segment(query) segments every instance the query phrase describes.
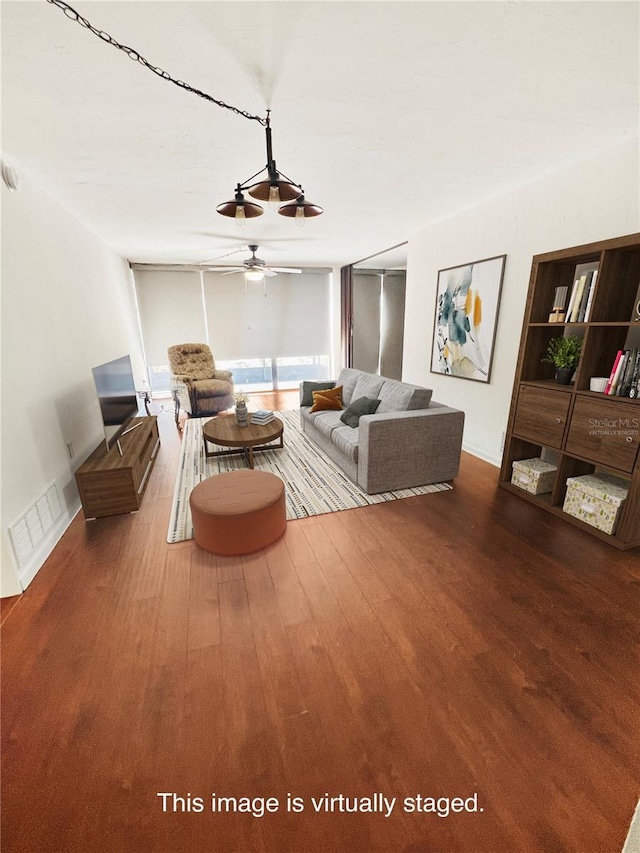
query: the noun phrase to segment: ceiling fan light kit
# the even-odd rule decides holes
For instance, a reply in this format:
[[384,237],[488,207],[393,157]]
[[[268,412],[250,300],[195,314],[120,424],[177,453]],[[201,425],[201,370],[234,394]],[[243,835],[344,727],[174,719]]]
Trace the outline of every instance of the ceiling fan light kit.
[[[262,206],[244,201],[244,192],[259,200],[268,202],[271,208],[279,205],[278,214],[296,219],[296,224],[303,225],[306,218],[318,216],[323,212],[323,208],[305,201],[303,190],[299,185],[277,170],[272,149],[272,133],[270,123],[269,111],[268,109],[265,123],[267,158],[267,165],[261,170],[242,183],[237,184],[234,201],[225,202],[217,206],[216,211],[222,215],[235,219],[236,223],[243,225],[244,219],[261,215],[263,211]],[[264,172],[268,173],[265,179],[252,183],[259,176]]]
[[225,267],[206,267],[206,272],[219,272],[223,275],[227,275],[240,272],[244,274],[245,282],[263,282],[266,276],[270,277],[275,276],[279,273],[284,273],[301,274],[302,269],[279,267],[270,267],[266,265],[265,261],[255,256],[258,249],[258,244],[250,244],[248,247],[252,254],[250,258],[242,262],[242,266],[233,268]]

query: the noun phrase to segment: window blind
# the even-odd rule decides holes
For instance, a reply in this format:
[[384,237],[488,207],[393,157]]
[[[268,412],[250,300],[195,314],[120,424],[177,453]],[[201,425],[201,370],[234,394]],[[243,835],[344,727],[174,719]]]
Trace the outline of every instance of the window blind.
[[134,270],[134,277],[146,356],[148,366],[168,365],[167,351],[168,347],[179,343],[207,343],[200,279],[199,271],[169,270]]
[[328,355],[330,350],[329,329],[329,273],[304,272],[300,274],[280,274],[266,279],[266,284],[245,282],[242,274],[228,275],[217,273],[205,273],[205,299],[211,347],[217,360],[228,361],[241,359]]
[[134,268],[134,277],[148,366],[167,365],[167,347],[178,343],[201,342],[209,344],[217,361],[230,361],[246,359],[330,355],[330,273],[321,271],[298,274],[280,274],[266,279],[266,283],[246,283],[242,274],[204,273],[204,301],[199,270],[143,270]]

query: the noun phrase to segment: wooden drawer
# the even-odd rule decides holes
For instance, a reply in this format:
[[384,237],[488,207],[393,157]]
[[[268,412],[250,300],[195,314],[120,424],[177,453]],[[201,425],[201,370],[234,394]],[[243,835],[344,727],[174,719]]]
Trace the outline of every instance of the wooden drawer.
[[520,387],[513,431],[517,435],[533,442],[553,448],[561,448],[566,423],[571,399],[571,393],[532,386],[522,384]]
[[575,404],[566,445],[566,452],[583,458],[627,472],[631,472],[634,466],[640,441],[640,405],[633,403],[625,403],[612,400],[578,396]]

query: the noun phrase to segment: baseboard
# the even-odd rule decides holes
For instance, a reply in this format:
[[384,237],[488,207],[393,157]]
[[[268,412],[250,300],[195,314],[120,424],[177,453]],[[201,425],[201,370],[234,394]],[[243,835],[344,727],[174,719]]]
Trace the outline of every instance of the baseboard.
[[500,468],[502,463],[502,455],[488,454],[485,450],[463,442],[462,450],[485,461],[498,468]]
[[82,507],[78,499],[59,519],[27,561],[17,572],[18,580],[24,592],[60,540],[67,529]]

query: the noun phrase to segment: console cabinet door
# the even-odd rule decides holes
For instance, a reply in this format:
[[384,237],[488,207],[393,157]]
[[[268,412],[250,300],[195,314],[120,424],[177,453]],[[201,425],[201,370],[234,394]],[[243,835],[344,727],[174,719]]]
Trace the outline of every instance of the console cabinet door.
[[547,389],[523,384],[520,387],[513,431],[517,435],[538,444],[558,449],[561,447],[571,399],[571,394],[566,392]]
[[626,472],[632,472],[638,451],[640,440],[640,405],[633,403],[625,403],[612,400],[578,396],[575,404],[566,445],[566,452]]

